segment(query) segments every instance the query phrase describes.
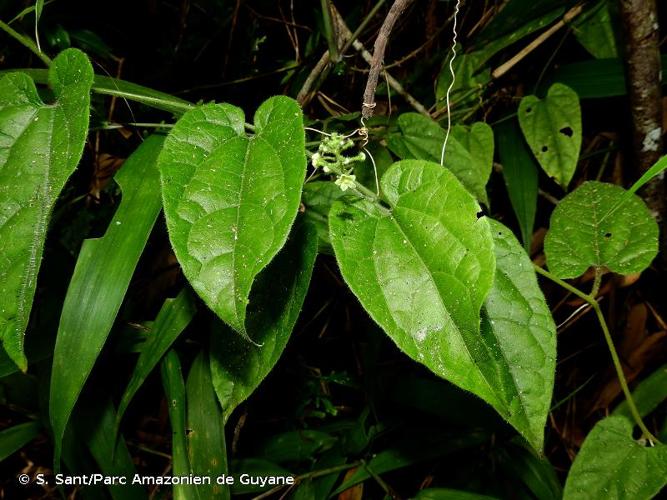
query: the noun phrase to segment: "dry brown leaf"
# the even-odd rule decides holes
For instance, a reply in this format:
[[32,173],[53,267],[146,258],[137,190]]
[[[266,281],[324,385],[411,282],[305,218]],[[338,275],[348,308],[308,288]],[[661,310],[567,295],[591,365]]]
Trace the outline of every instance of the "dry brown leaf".
[[[360,483],[340,493],[337,500],[362,500],[363,496],[363,483]],[[354,475],[358,468],[353,468],[348,470],[344,477],[344,481],[346,481]]]

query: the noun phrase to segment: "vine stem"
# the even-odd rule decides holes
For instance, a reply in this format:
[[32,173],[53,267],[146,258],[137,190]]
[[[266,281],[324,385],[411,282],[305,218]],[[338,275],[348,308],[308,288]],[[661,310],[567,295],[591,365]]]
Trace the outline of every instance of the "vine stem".
[[17,41],[23,45],[36,55],[47,67],[51,65],[52,61],[47,55],[43,53],[31,39],[19,33],[10,26],[2,21],[0,21],[0,28]]
[[[646,438],[655,443],[659,443],[658,439],[651,433],[645,424],[637,408],[631,393],[617,352],[607,324],[598,302],[593,294],[585,294],[565,281],[555,276],[548,271],[533,263],[535,271],[545,277],[567,290],[588,303],[594,310],[601,328],[610,353],[617,376],[629,408],[635,422]],[[598,276],[599,272],[596,268],[596,282],[599,280]],[[593,292],[597,293],[595,285]]]

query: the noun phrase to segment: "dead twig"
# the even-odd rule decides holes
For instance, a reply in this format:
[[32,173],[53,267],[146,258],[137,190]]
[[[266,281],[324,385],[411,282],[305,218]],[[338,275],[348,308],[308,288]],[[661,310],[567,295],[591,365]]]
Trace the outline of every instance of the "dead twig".
[[[369,61],[370,69],[363,97],[362,110],[362,118],[366,120],[372,116],[375,105],[375,94],[387,44],[394,25],[399,17],[413,0],[395,0],[388,13],[380,29],[374,44],[374,51],[371,60]],[[355,41],[353,39],[353,46]]]

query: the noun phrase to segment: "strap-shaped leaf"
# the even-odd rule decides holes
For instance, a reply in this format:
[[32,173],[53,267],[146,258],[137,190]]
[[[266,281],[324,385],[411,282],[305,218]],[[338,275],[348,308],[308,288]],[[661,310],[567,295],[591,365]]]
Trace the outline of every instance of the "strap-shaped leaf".
[[214,478],[211,484],[203,484],[189,487],[196,491],[197,497],[203,500],[214,499],[230,499],[229,486],[216,483],[215,478],[222,476],[228,472],[226,444],[224,430],[224,419],[212,384],[209,360],[206,352],[201,352],[194,360],[186,381],[187,409],[187,439],[189,460],[193,474]]
[[195,290],[215,313],[235,330],[247,337],[245,321],[248,299],[254,278],[271,260],[284,244],[299,207],[301,187],[306,174],[305,141],[302,113],[296,101],[286,97],[274,97],[262,104],[255,115],[255,135],[247,138],[244,133],[244,116],[241,109],[225,104],[209,104],[188,112],[178,121],[166,141],[159,163],[162,179],[164,209],[173,248],[185,275]]
[[285,246],[272,262],[260,275],[253,291],[248,314],[248,332],[260,345],[251,344],[226,328],[215,332],[211,339],[211,368],[213,384],[227,419],[232,411],[254,391],[275,365],[284,350],[300,312],[309,285],[317,250],[317,232],[310,223],[303,221],[296,224]]
[[550,407],[554,383],[556,352],[556,327],[543,294],[538,285],[531,261],[511,231],[499,222],[490,220],[495,245],[496,271],[494,283],[484,305],[481,330],[484,344],[493,358],[493,365],[496,369],[486,374],[490,379],[495,372],[495,385],[496,393],[511,417],[510,421],[526,438],[536,450],[542,451],[544,428]]
[[[192,473],[188,452],[186,414],[186,392],[179,355],[172,348],[165,356],[161,363],[161,377],[168,409],[172,438],[172,471],[174,476],[186,476]],[[173,486],[173,496],[175,500],[193,500],[198,498],[197,492],[188,484],[178,484]]]
[[530,249],[537,206],[538,190],[538,177],[539,167],[522,136],[516,121],[501,123],[495,130],[497,139],[499,158],[502,165],[502,174],[512,207],[518,221],[524,246],[528,250]]
[[[469,127],[459,125],[455,126],[448,141],[444,164],[479,201],[488,205],[488,199],[485,188],[491,173],[494,147],[493,130],[484,122],[478,122]],[[446,131],[434,121],[417,113],[404,113],[398,117],[398,123],[401,133],[388,136],[388,146],[400,159],[417,159],[440,163]]]
[[634,440],[632,436],[632,422],[620,416],[610,416],[598,422],[588,435],[571,468],[565,485],[564,500],[647,500],[654,497],[667,483],[667,446],[659,444],[653,447],[649,447]]
[[117,412],[114,433],[117,433],[122,418],[128,406],[143,383],[160,361],[176,339],[191,322],[196,312],[194,296],[188,287],[180,292],[176,298],[170,298],[166,299],[157,316],[151,328],[146,341],[143,346],[131,377],[121,398]]
[[86,56],[76,49],[67,49],[54,60],[49,73],[49,84],[55,95],[54,104],[46,104],[39,98],[34,82],[23,73],[12,73],[0,78],[0,338],[7,353],[22,370],[27,370],[27,360],[23,351],[24,335],[30,315],[50,213],[57,197],[80,160],[88,129],[91,84],[93,80],[93,70]]
[[[528,259],[510,232],[478,215],[480,207],[452,174],[438,165],[421,161],[408,160],[397,163],[383,176],[382,183],[391,211],[365,201],[349,203],[338,201],[332,207],[330,217],[331,239],[343,277],[370,315],[406,354],[425,365],[436,374],[477,395],[490,404],[539,450],[542,444],[542,427],[546,418],[553,381],[554,328]],[[480,312],[486,299],[485,326],[480,329]],[[496,238],[495,254],[493,233]]]
[[[544,246],[548,265],[551,272],[560,278],[574,278],[579,276],[592,266],[603,267],[620,274],[627,274],[640,272],[650,265],[658,251],[658,226],[643,201],[634,194],[624,199],[627,191],[616,185],[594,181],[590,181],[583,184],[560,202],[552,214],[550,224],[550,229],[545,239]],[[623,198],[623,204],[616,203]]]
[[137,264],[160,211],[159,176],[156,166],[156,161],[163,143],[163,136],[151,136],[129,157],[115,177],[122,191],[122,200],[103,238],[85,240],[82,247],[67,291],[59,324],[53,359],[50,394],[50,418],[54,435],[56,464],[59,465],[61,440],[75,404],[111,330]]
[[582,140],[582,132],[581,113],[578,95],[572,89],[560,83],[556,83],[549,88],[546,98],[540,99],[533,95],[527,96],[522,99],[519,106],[518,116],[521,129],[533,153],[545,172],[565,189],[574,175],[577,164]]

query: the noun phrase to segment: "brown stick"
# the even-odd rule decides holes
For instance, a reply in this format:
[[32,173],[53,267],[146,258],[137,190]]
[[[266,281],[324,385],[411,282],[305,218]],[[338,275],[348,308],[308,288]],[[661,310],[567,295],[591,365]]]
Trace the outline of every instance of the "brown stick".
[[[659,48],[657,7],[655,0],[620,0],[619,4],[624,27],[627,81],[633,126],[633,148],[637,164],[636,176],[641,175],[660,158],[663,150],[662,135],[662,126],[661,65]],[[645,186],[641,194],[652,213],[663,227],[666,219],[665,181],[663,176],[659,176]],[[667,267],[665,229],[661,233],[661,249],[663,253],[663,268]]]
[[583,6],[581,5],[577,5],[564,14],[562,19],[537,37],[510,59],[495,69],[492,73],[492,78],[495,79],[500,78],[519,62],[559,30],[566,25],[582,12]]
[[391,31],[398,18],[413,0],[395,0],[386,17],[381,27],[375,42],[373,55],[370,65],[370,69],[364,93],[362,108],[362,115],[363,119],[369,119],[373,114],[373,109],[375,106],[375,93],[382,64],[386,48]]

